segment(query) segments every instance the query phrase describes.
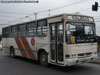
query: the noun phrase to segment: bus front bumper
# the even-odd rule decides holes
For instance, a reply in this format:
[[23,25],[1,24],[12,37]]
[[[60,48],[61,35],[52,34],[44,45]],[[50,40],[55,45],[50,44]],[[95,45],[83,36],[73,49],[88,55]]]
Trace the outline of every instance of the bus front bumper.
[[66,59],[65,63],[67,63],[65,65],[69,66],[77,64],[79,64],[87,62],[91,62],[97,60],[97,57],[99,56],[95,55],[94,56],[82,58],[76,58],[70,59]]

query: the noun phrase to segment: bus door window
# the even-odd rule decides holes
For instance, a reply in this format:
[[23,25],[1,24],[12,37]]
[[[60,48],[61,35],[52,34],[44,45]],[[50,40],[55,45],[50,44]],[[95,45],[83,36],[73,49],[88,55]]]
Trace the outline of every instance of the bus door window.
[[55,24],[51,24],[50,26],[50,30],[51,34],[50,32],[51,38],[50,36],[51,44],[51,59],[54,60],[56,59],[56,33]]
[[58,37],[57,35],[58,39],[57,38],[58,42],[63,42],[63,25],[61,24],[59,25],[58,26]]
[[63,31],[63,24],[62,23],[58,23],[57,28],[57,53],[58,61],[62,62],[63,60],[63,34],[64,36]]

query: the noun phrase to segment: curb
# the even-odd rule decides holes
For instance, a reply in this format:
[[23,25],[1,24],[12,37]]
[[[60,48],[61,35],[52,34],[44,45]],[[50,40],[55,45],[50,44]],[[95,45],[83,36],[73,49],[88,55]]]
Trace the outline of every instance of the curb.
[[100,62],[88,62],[91,63],[96,64],[100,64]]

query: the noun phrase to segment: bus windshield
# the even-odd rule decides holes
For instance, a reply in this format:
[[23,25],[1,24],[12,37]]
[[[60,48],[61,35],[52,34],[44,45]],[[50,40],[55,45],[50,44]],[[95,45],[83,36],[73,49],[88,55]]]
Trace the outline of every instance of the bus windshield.
[[95,26],[92,22],[92,24],[88,23],[67,23],[66,26],[66,41],[68,44],[75,43],[84,43],[95,42],[96,40],[95,35],[96,37],[95,32]]

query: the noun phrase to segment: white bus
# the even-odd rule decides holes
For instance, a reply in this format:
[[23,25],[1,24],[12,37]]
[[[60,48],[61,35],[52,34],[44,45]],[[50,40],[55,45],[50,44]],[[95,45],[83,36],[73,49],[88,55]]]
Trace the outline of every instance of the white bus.
[[96,36],[96,32],[95,25],[93,17],[83,15],[69,14],[62,14],[58,15],[36,20],[24,23],[13,25],[3,28],[3,40],[2,38],[3,48],[4,52],[8,54],[12,57],[19,56],[34,60],[38,60],[42,65],[46,66],[48,63],[57,65],[62,66],[69,66],[82,63],[94,61],[97,57],[97,49]]

